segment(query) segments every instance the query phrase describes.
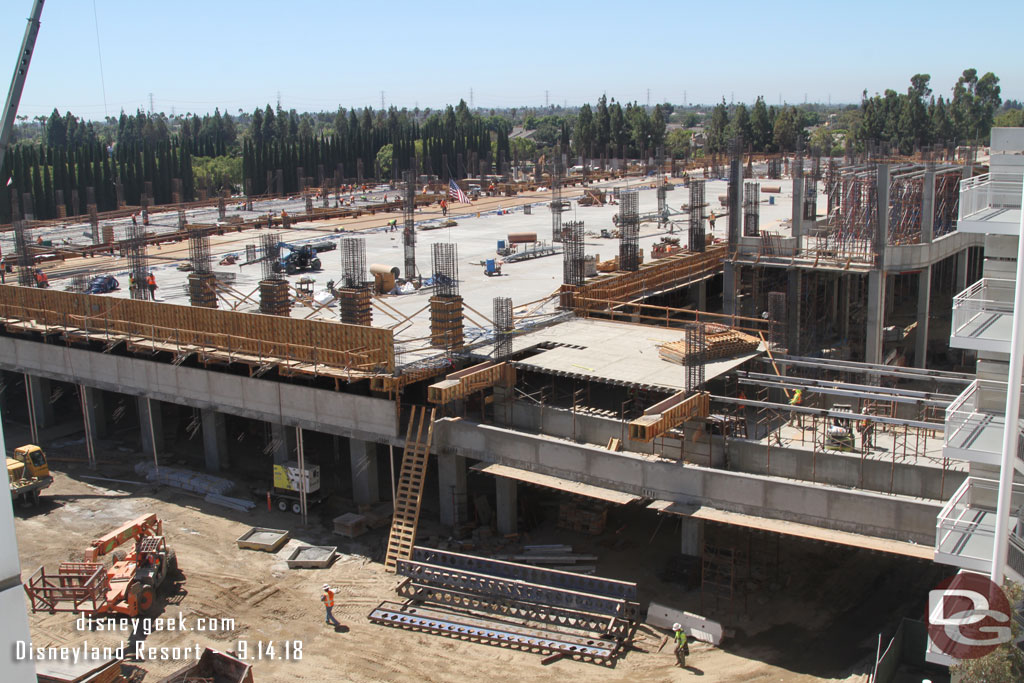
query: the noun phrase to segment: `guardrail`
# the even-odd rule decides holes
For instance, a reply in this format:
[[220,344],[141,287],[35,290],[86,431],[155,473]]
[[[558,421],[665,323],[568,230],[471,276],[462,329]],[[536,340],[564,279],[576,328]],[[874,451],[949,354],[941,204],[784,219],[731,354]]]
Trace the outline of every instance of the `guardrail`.
[[964,220],[986,209],[1020,209],[1024,181],[1014,181],[992,180],[989,174],[983,174],[961,182],[960,189],[959,220]]
[[955,336],[960,336],[970,323],[977,321],[979,316],[1013,316],[1013,300],[1015,284],[1013,280],[989,278],[983,278],[955,296],[953,303],[953,328]]

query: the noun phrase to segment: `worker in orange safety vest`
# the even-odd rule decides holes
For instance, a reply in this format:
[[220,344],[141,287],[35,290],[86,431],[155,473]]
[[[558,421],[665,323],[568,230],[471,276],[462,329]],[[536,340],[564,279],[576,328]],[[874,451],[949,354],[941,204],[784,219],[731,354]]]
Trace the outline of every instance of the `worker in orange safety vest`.
[[332,611],[334,606],[334,592],[331,588],[330,585],[325,583],[323,586],[323,592],[321,599],[325,607],[326,615],[325,623],[330,624],[336,627],[340,627],[341,625],[333,615]]

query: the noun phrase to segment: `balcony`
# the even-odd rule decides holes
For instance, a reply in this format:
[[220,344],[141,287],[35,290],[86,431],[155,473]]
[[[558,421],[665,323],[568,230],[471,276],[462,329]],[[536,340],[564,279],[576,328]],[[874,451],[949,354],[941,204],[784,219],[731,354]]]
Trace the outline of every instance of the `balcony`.
[[960,182],[959,220],[957,229],[961,231],[987,234],[1018,235],[1021,212],[1021,200],[1024,180],[993,180],[989,174],[983,174]]
[[950,346],[958,348],[982,351],[1009,353],[1012,329],[1015,282],[1012,280],[984,278],[958,294],[954,297],[952,331],[950,338]]
[[[1005,424],[1006,383],[988,380],[974,380],[946,410],[943,456],[951,458],[998,466],[1001,460],[1003,432]],[[1024,472],[1024,423],[1018,420],[1017,450],[1015,464],[1020,471]]]
[[[969,570],[987,574],[991,569],[998,488],[998,481],[973,477],[968,477],[940,512],[936,524],[936,546],[935,561]],[[1016,581],[1024,581],[1024,539],[1020,536],[1024,522],[1024,484],[1014,484],[1010,507],[1012,520],[1018,521],[1010,526],[1010,541],[1008,551],[1008,576]]]

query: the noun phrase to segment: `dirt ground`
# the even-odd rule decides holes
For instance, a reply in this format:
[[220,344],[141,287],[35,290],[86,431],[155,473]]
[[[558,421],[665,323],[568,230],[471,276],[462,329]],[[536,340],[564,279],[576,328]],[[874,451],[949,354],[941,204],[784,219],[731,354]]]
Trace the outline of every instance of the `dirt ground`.
[[[250,515],[220,508],[173,488],[85,479],[91,475],[138,481],[131,467],[142,455],[108,443],[99,460],[118,461],[91,472],[82,465],[54,461],[55,481],[37,509],[15,509],[23,579],[41,565],[55,570],[60,561],[77,559],[90,540],[139,515],[154,512],[162,519],[168,544],[176,550],[183,578],[162,592],[153,616],[182,619],[194,629],[201,619],[235,620],[201,632],[155,632],[143,637],[145,648],[191,648],[164,659],[133,662],[152,682],[189,663],[197,644],[235,652],[245,645],[257,681],[432,681],[501,680],[558,681],[573,677],[601,681],[635,680],[776,681],[782,683],[827,680],[866,681],[877,638],[890,611],[897,617],[912,611],[920,576],[931,571],[927,565],[903,563],[857,551],[835,554],[802,573],[793,570],[805,560],[774,566],[774,576],[751,575],[751,585],[771,587],[771,595],[752,590],[730,608],[709,608],[709,615],[723,620],[734,633],[720,648],[694,643],[686,671],[675,667],[671,646],[661,631],[641,625],[632,649],[611,668],[566,659],[544,666],[540,655],[371,624],[366,615],[383,600],[395,600],[396,575],[385,572],[381,563],[385,530],[378,530],[353,541],[331,534],[329,520],[338,510],[326,510],[310,518],[309,528],[301,529],[296,516],[259,507]],[[578,552],[599,554],[598,573],[639,582],[642,606],[652,599],[696,612],[700,609],[699,592],[662,579],[666,557],[679,550],[676,523],[641,510],[613,517],[604,536],[595,538],[564,532],[544,523],[531,533],[530,543],[570,542]],[[116,646],[132,634],[76,630],[74,614],[29,614],[34,646],[90,644]],[[284,560],[298,542],[338,546],[341,556],[332,567],[320,570],[289,570]],[[291,529],[292,540],[275,555],[236,548],[235,540],[251,526]],[[319,595],[323,582],[337,588],[335,615],[346,627],[337,631],[324,624]],[[6,431],[10,448],[24,437],[15,424]],[[276,659],[258,658],[268,643],[274,645]],[[54,460],[63,454],[56,447],[47,449]],[[807,558],[826,555],[819,545]],[[781,552],[799,554],[800,548],[783,547]]]

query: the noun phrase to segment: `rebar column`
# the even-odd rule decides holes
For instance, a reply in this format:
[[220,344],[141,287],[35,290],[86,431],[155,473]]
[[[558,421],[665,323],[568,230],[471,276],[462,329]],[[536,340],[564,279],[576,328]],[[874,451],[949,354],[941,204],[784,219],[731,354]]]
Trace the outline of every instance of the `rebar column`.
[[507,297],[494,297],[493,302],[493,317],[495,325],[495,343],[493,356],[495,360],[503,360],[512,355],[512,340],[514,328],[514,320],[512,310],[512,299]]
[[620,239],[619,248],[619,270],[631,272],[639,270],[639,209],[638,192],[634,190],[620,193],[619,218]]
[[561,215],[563,209],[561,188],[562,190],[562,168],[560,163],[557,159],[552,165],[551,181],[552,189],[552,199],[550,207],[552,218],[552,242],[558,242],[562,241]]
[[563,284],[579,286],[583,284],[585,279],[584,264],[584,238],[583,221],[570,221],[562,229],[564,243],[563,248]]
[[689,249],[693,252],[704,252],[706,248],[706,241],[704,224],[705,192],[705,183],[703,179],[699,180],[691,179],[689,186],[690,193],[689,214]]
[[416,267],[415,246],[416,242],[415,227],[415,173],[407,170],[404,175],[405,181],[405,190],[403,204],[404,225],[403,230],[404,264],[404,275],[406,280],[416,279]]
[[759,236],[759,225],[760,185],[755,182],[747,182],[744,188],[744,213],[743,232],[744,236]]

